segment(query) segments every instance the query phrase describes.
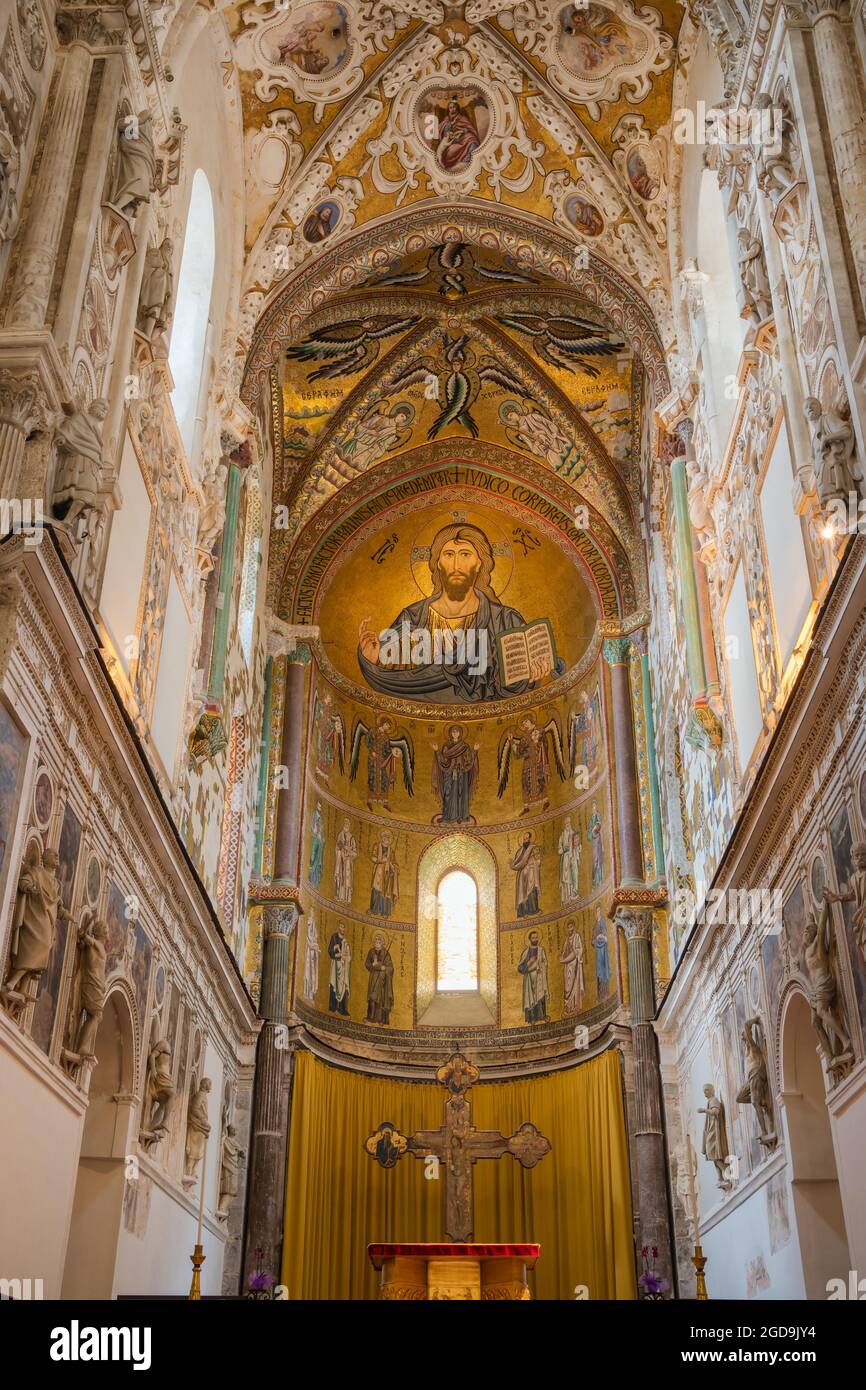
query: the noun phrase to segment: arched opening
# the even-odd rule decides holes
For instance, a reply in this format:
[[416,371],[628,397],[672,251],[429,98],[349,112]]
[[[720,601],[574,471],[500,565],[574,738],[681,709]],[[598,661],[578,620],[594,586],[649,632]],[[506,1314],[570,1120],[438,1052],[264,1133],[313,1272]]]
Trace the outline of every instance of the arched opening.
[[206,349],[211,295],[215,261],[215,234],[212,197],[207,177],[201,169],[197,169],[193,179],[170,343],[169,365],[173,380],[172,402],[181,436],[188,458],[192,455]]
[[823,1075],[818,1054],[817,1038],[811,1023],[810,1009],[803,995],[795,991],[787,1001],[782,1028],[782,1099],[788,1141],[790,1182],[807,1299],[826,1299],[828,1281],[833,1278],[847,1280],[850,1258]]
[[96,1063],[92,1070],[88,1104],[84,1126],[62,1288],[63,1299],[108,1299],[113,1298],[117,1252],[123,1208],[127,1158],[131,1154],[135,1103],[134,1089],[135,1067],[133,1023],[128,1003],[121,990],[115,990],[107,999],[95,1040]]
[[440,881],[437,894],[436,971],[437,990],[465,991],[478,989],[478,892],[474,878],[462,868],[447,871]]

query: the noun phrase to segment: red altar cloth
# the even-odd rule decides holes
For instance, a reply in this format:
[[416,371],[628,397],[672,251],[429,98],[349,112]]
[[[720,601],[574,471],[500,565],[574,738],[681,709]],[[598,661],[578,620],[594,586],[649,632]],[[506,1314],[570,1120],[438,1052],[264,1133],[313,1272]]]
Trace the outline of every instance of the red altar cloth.
[[372,1243],[368,1245],[368,1255],[375,1269],[382,1270],[384,1260],[400,1257],[436,1259],[459,1257],[481,1260],[503,1258],[521,1259],[528,1268],[533,1268],[540,1254],[540,1245],[535,1243],[523,1244],[485,1244],[445,1242],[441,1243]]

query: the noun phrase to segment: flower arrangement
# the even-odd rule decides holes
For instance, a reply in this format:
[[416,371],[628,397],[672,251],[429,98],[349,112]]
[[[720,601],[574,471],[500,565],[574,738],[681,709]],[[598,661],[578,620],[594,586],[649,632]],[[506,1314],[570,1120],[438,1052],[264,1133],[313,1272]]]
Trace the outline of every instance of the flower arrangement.
[[253,1251],[256,1267],[248,1276],[247,1297],[253,1299],[271,1299],[270,1291],[274,1283],[274,1276],[261,1268],[264,1256],[263,1248],[256,1247]]
[[655,1268],[655,1262],[658,1257],[658,1248],[645,1246],[640,1250],[644,1265],[644,1271],[638,1279],[638,1285],[642,1289],[645,1298],[658,1301],[663,1299],[664,1293],[668,1288],[668,1283]]

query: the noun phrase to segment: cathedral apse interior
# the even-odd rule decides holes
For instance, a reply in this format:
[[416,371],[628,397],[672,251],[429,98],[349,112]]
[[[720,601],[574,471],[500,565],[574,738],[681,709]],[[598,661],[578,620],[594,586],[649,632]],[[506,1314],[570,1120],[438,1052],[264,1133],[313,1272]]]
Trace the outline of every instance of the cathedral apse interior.
[[126,0],[117,4],[0,0],[0,1078],[0,1284],[13,1299],[808,1301],[864,1297],[866,1266],[866,670],[866,14],[861,0],[588,0],[261,0]]

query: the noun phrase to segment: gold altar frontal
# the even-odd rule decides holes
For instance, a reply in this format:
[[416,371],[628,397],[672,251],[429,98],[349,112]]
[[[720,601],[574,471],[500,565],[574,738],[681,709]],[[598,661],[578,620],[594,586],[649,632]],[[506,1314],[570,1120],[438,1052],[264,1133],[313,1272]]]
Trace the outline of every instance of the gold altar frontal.
[[539,1244],[471,1244],[445,1242],[431,1243],[370,1244],[367,1252],[373,1265],[380,1272],[379,1299],[395,1301],[441,1300],[455,1301],[488,1300],[527,1300],[531,1298],[527,1280],[527,1270],[534,1268],[540,1253]]

